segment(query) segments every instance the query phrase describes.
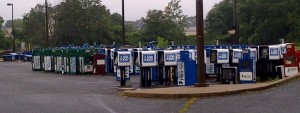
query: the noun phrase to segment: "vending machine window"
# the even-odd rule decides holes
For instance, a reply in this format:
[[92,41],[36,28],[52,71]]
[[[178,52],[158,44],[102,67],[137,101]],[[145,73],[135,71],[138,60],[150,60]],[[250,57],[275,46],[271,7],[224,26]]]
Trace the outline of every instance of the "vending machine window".
[[139,51],[135,51],[133,57],[134,55],[134,65],[140,66],[140,60],[139,55]]
[[251,65],[249,61],[242,61],[241,64],[241,69],[251,69]]
[[268,48],[262,48],[260,52],[259,50],[260,54],[260,59],[268,59],[269,55],[269,53]]
[[210,55],[211,53],[210,58],[210,62],[213,63],[217,63],[217,50],[211,50],[211,51]]
[[158,51],[158,65],[159,65],[163,66],[164,64],[164,51]]
[[293,56],[285,56],[284,62],[285,61],[284,63],[287,64],[295,64],[296,62],[296,58],[293,54]]

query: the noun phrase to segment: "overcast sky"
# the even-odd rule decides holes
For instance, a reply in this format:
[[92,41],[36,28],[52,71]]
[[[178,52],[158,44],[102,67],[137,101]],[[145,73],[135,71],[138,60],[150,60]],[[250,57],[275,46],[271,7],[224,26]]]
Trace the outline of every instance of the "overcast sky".
[[[148,10],[156,9],[163,10],[170,0],[125,0],[125,20],[128,21],[134,21],[146,16]],[[0,16],[4,18],[4,20],[10,20],[11,18],[11,6],[7,6],[7,3],[13,3],[14,5],[14,18],[22,18],[22,15],[29,12],[31,8],[35,7],[36,4],[44,4],[45,0],[0,0]],[[197,0],[181,0],[181,4],[184,15],[185,14],[189,16],[195,16],[195,1]],[[121,15],[121,0],[102,0],[102,4],[104,4],[111,12],[112,13],[120,13]],[[209,10],[214,6],[214,4],[218,3],[223,0],[203,0],[204,8],[204,15],[206,15]],[[63,0],[48,0],[48,2],[55,5],[61,3],[59,2]]]

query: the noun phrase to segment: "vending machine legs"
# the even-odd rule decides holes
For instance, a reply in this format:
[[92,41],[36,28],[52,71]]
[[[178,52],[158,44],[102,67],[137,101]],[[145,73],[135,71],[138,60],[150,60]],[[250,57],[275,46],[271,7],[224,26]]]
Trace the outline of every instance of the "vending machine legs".
[[120,79],[121,77],[120,82],[120,87],[125,87],[126,85],[125,71],[125,67],[120,67],[120,77],[121,75]]
[[151,87],[151,68],[149,67],[141,67],[141,74],[140,72],[141,76],[141,80],[140,80],[142,88],[143,87]]
[[170,85],[177,84],[177,78],[175,74],[175,67],[169,66],[161,66],[163,67],[159,67],[159,74],[158,81],[160,85],[167,85],[165,86]]
[[164,67],[162,66],[161,65],[158,69],[158,81],[159,85],[163,85],[164,83]]

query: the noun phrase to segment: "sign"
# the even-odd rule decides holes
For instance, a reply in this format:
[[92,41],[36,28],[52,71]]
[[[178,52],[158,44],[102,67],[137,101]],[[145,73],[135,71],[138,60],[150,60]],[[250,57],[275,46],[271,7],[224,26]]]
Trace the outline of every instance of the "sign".
[[133,65],[129,67],[129,73],[134,73]]
[[227,60],[228,58],[228,53],[226,52],[218,52],[218,60]]
[[51,69],[51,57],[49,56],[45,56],[44,58],[44,62],[45,68],[44,66],[45,71],[50,71]]
[[[125,67],[125,79],[129,79],[130,78],[129,71],[129,67]],[[117,70],[117,79],[120,79],[121,77],[121,72],[120,68],[115,69]]]
[[154,63],[154,59],[155,61],[154,56],[156,55],[152,54],[144,54],[143,57],[143,62],[146,63]]
[[279,54],[279,52],[277,48],[270,48],[270,56],[278,56]]
[[296,67],[287,67],[283,68],[285,69],[285,76],[293,76],[297,74],[298,72],[298,68]]
[[56,60],[56,71],[61,71],[62,61],[62,57],[57,57]]
[[282,47],[281,49],[281,53],[284,54],[288,53],[287,52],[285,47]]
[[140,73],[140,67],[139,66],[135,66],[135,73]]
[[178,85],[185,85],[185,75],[184,62],[178,62],[177,64],[178,78]]
[[84,72],[93,72],[93,65],[85,65],[84,68]]
[[76,57],[70,57],[70,73],[76,73]]
[[250,59],[256,59],[256,52],[254,51],[250,51]]
[[240,80],[243,81],[252,81],[253,79],[253,77],[252,72],[240,72]]
[[165,61],[168,62],[175,62],[176,60],[176,54],[166,54],[165,57]]
[[180,53],[181,52],[177,53],[177,60],[180,60]]
[[234,52],[234,56],[233,54],[234,58],[235,59],[242,59],[242,54],[244,53],[240,52]]
[[206,74],[215,74],[215,68],[214,64],[206,64]]
[[193,53],[189,52],[189,59],[192,59],[192,54]]
[[97,65],[105,65],[105,60],[97,60]]
[[34,61],[33,65],[33,69],[41,69],[40,60],[40,56],[33,56]]
[[125,63],[130,62],[130,54],[119,54],[119,62],[121,63]]

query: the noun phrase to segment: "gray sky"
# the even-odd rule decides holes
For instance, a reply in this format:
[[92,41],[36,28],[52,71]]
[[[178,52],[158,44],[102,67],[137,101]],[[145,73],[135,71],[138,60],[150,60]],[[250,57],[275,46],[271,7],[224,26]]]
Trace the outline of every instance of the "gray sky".
[[[125,20],[128,21],[134,21],[146,16],[148,10],[155,9],[163,10],[170,0],[125,0]],[[45,0],[0,0],[0,16],[4,18],[4,20],[10,20],[11,18],[11,6],[7,6],[7,3],[13,3],[14,5],[14,18],[22,18],[22,15],[29,12],[31,8],[35,7],[36,4],[44,4]],[[195,1],[197,0],[181,0],[181,4],[184,15],[185,14],[189,16],[195,16]],[[102,4],[103,4],[113,13],[117,12],[117,13],[121,14],[121,0],[102,0]],[[203,0],[204,4],[204,15],[206,15],[209,10],[214,6],[214,4],[218,3],[223,0]],[[48,2],[55,5],[60,3],[59,2],[63,0],[48,0]]]

